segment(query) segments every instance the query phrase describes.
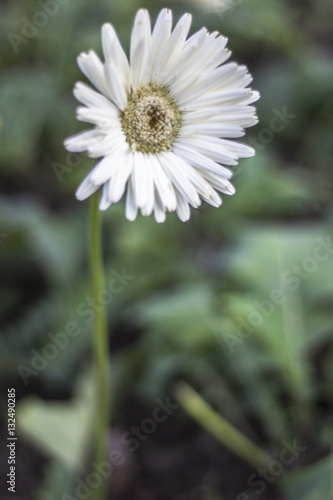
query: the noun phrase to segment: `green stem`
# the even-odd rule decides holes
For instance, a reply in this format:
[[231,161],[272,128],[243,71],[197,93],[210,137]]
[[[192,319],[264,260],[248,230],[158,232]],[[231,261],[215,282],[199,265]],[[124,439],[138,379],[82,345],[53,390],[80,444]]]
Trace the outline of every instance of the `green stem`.
[[254,468],[266,468],[268,463],[273,459],[270,456],[251,441],[223,417],[214,410],[185,382],[181,382],[176,385],[174,393],[177,399],[188,413],[204,428],[224,445]]
[[[95,309],[95,323],[96,329],[94,334],[97,379],[96,383],[97,387],[96,391],[97,395],[96,422],[96,442],[95,461],[99,464],[106,460],[107,452],[107,434],[109,421],[110,417],[109,410],[108,363],[109,360],[108,351],[107,319],[105,307],[100,306]],[[98,207],[99,203],[99,193],[95,193],[91,200],[90,225],[90,251],[93,295],[96,303],[99,303],[99,292],[105,288],[104,283],[104,273],[102,243],[102,220],[101,213]],[[107,483],[104,478],[100,486],[94,491],[94,498],[101,500],[107,499]]]

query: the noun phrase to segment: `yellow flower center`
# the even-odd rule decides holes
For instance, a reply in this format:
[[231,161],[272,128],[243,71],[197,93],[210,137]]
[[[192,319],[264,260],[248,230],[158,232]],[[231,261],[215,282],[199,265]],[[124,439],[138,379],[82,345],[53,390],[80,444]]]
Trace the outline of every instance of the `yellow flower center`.
[[123,114],[121,121],[122,128],[132,149],[144,153],[156,154],[165,151],[171,150],[175,139],[179,133],[182,121],[181,117],[181,113],[173,99],[166,88],[155,84],[145,84],[130,94],[127,108]]

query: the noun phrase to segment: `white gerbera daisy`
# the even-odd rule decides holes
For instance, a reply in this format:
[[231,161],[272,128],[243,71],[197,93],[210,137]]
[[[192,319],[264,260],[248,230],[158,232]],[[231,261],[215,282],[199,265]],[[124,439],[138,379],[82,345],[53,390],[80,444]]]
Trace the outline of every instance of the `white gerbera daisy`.
[[100,209],[105,210],[112,204],[118,202],[127,190],[126,217],[131,221],[135,219],[139,208],[145,217],[153,213],[157,222],[164,222],[166,211],[176,211],[182,222],[190,219],[190,206],[198,208],[203,200],[217,208],[222,202],[218,192],[232,195],[235,191],[229,180],[233,173],[226,167],[237,165],[238,159],[254,156],[254,149],[233,140],[244,135],[244,129],[257,123],[255,108],[248,105],[259,99],[259,93],[248,88],[252,79],[245,66],[240,66],[233,62],[224,65],[231,53],[226,47],[227,39],[216,32],[210,33],[204,28],[187,39],[191,23],[191,14],[184,14],[172,32],[172,12],[164,8],[160,13],[152,32],[148,11],[138,10],[131,36],[130,63],[126,57],[112,25],[106,23],[102,29],[102,42],[105,60],[104,65],[95,52],[83,53],[78,58],[79,67],[98,92],[83,83],[77,83],[73,94],[84,106],[77,108],[77,119],[93,124],[94,128],[71,137],[64,142],[70,152],[87,152],[91,158],[102,158],[78,188],[76,195],[79,200],[84,200],[102,187]]

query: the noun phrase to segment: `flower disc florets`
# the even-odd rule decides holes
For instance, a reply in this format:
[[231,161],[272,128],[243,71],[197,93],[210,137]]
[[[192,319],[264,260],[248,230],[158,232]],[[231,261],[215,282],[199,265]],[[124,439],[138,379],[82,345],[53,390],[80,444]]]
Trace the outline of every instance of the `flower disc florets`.
[[177,137],[181,127],[181,113],[173,99],[166,88],[152,83],[142,86],[131,94],[128,101],[128,106],[124,113],[121,121],[122,127],[128,142],[134,150],[149,154],[156,154],[162,152],[171,150],[175,139]]

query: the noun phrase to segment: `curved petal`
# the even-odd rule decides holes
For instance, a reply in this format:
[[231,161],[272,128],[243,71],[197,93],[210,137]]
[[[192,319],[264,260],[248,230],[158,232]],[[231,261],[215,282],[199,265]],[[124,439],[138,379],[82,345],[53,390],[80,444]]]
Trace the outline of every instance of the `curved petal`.
[[188,203],[181,195],[177,190],[176,194],[177,200],[177,205],[176,212],[179,218],[182,222],[185,222],[189,220],[191,215],[191,211],[190,207]]
[[102,30],[102,42],[104,55],[106,63],[113,62],[121,75],[123,82],[129,91],[129,86],[130,68],[128,60],[126,55],[119,41],[118,37],[114,28],[111,24],[108,23],[103,25]]
[[180,143],[174,146],[175,153],[182,157],[186,161],[191,165],[197,168],[222,177],[229,179],[233,176],[233,172],[225,167],[207,157],[191,148]]
[[176,209],[176,197],[174,188],[171,181],[163,169],[159,160],[157,156],[153,155],[148,155],[148,161],[150,161],[154,184],[157,192],[161,201],[163,208],[171,212]]
[[158,194],[157,192],[155,198],[154,213],[154,217],[156,222],[159,223],[163,223],[166,219],[166,214]]
[[175,155],[170,153],[162,153],[159,155],[159,159],[165,172],[181,195],[194,207],[200,207],[201,201],[197,192],[193,185],[189,180],[186,175],[183,174],[182,167],[182,160]]
[[148,177],[147,172],[145,159],[143,153],[139,152],[133,152],[133,168],[132,179],[134,198],[136,206],[141,209],[145,206],[148,197],[147,194]]
[[127,193],[125,209],[125,213],[126,217],[129,221],[133,221],[136,219],[138,211],[138,207],[136,206],[135,201],[133,189],[133,184],[130,176],[127,189]]
[[106,97],[95,91],[91,87],[81,82],[77,82],[74,88],[73,93],[77,100],[83,104],[88,107],[99,108],[103,110],[107,109],[114,117],[118,117],[118,111],[115,105]]
[[146,197],[145,204],[142,206],[141,211],[142,215],[147,216],[151,215],[154,208],[155,200],[155,194],[154,179],[153,166],[150,157],[153,155],[144,155],[145,168],[146,172]]
[[103,186],[101,198],[99,204],[99,208],[101,211],[105,211],[106,210],[110,207],[111,203],[110,199],[109,198],[109,181],[107,181]]
[[146,40],[149,48],[151,44],[151,28],[150,19],[148,11],[144,9],[140,9],[137,13],[135,19],[131,34],[130,57],[130,61],[131,67],[135,62],[135,58],[137,51],[139,45],[142,40]]
[[149,49],[147,40],[144,37],[139,43],[137,47],[133,58],[133,62],[131,66],[132,82],[132,89],[134,90],[143,84],[149,82],[149,75],[147,69],[148,67]]
[[184,14],[179,21],[173,31],[164,47],[161,51],[157,58],[155,68],[155,72],[160,72],[163,74],[165,74],[167,66],[172,63],[179,53],[184,44],[190,28],[192,20],[192,16],[189,14]]
[[161,51],[163,49],[171,34],[172,26],[172,13],[170,9],[162,9],[157,19],[153,30],[151,42],[150,65],[148,69],[149,77],[154,79],[154,74],[153,70],[156,58],[157,58]]
[[79,186],[77,189],[75,194],[77,199],[80,201],[82,201],[88,198],[97,191],[100,187],[99,185],[94,184],[91,180],[92,171],[83,181]]
[[125,191],[127,182],[132,173],[133,167],[133,154],[128,154],[124,163],[117,171],[110,181],[109,188],[109,196],[112,203],[117,203],[122,197]]
[[91,173],[91,181],[96,184],[101,185],[113,177],[118,170],[126,163],[128,152],[128,147],[126,144],[125,146],[121,146],[113,151],[112,153],[102,159],[95,167]]
[[123,111],[126,107],[128,101],[126,89],[121,75],[117,69],[116,65],[112,62],[106,63],[104,68],[105,72],[105,78],[107,86],[108,93],[111,99],[118,108]]
[[93,144],[97,143],[97,144],[103,140],[105,136],[98,130],[94,129],[78,133],[68,138],[64,141],[64,145],[67,150],[71,152],[78,153],[89,151],[88,150],[92,143]]
[[[161,79],[161,82],[166,85],[170,85],[176,79],[186,71],[189,67],[193,67],[193,64],[195,64],[197,58],[197,54],[198,50],[203,43],[207,35],[207,30],[203,28],[187,40],[183,49],[175,60],[172,67]],[[172,89],[175,95],[177,95],[177,85],[173,85]]]
[[108,95],[106,82],[104,72],[104,67],[102,63],[97,55],[93,50],[88,53],[84,53],[80,54],[77,60],[79,67],[83,73],[100,92],[105,95]]
[[118,116],[114,115],[113,111],[107,107],[103,109],[101,108],[89,108],[80,106],[82,107],[77,107],[76,114],[78,120],[94,124],[98,126],[107,126],[111,129],[121,131],[121,125]]

